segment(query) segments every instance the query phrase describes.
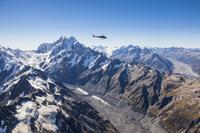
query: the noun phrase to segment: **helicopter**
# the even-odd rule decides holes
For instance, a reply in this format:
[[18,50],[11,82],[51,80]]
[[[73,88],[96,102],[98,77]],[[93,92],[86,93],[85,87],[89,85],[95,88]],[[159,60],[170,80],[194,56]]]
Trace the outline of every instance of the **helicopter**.
[[108,38],[104,35],[98,35],[100,36],[96,35],[93,34],[93,37],[104,39],[106,39]]

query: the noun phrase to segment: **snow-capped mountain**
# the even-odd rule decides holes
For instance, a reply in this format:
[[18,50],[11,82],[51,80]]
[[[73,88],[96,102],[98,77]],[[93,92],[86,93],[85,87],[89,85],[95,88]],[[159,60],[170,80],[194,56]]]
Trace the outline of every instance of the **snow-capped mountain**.
[[[122,62],[116,59],[111,59],[107,58],[104,54],[97,52],[87,47],[80,43],[73,37],[63,38],[57,44],[54,42],[55,46],[46,54],[48,55],[44,58],[44,62],[40,62],[40,68],[45,71],[48,75],[57,80],[69,84],[76,84],[84,86],[88,90],[95,87],[97,89],[91,89],[90,92],[92,91],[101,95],[109,95],[109,94],[113,95],[124,94],[126,91],[126,87],[131,87],[134,79],[132,79],[133,75],[130,73],[136,73],[142,70],[141,75],[135,75],[135,78],[139,76],[144,77],[148,75],[153,77],[157,75],[156,77],[160,77],[159,73],[155,71],[151,70],[151,68],[140,65],[136,65],[132,66]],[[151,97],[152,101],[147,100],[145,104],[149,105],[154,104],[158,96],[159,88],[152,86],[152,88],[149,86],[148,90],[150,94],[149,97]],[[150,91],[157,92],[151,94]],[[140,81],[137,82],[140,84]],[[136,86],[136,84],[133,85]],[[120,99],[115,99],[118,100]]]
[[67,38],[62,38],[62,40],[53,47],[49,52],[44,54],[43,57],[44,57],[38,66],[48,73],[53,76],[59,77],[59,79],[65,82],[70,83],[75,83],[80,74],[87,70],[92,70],[96,68],[96,67],[100,67],[104,65],[104,64],[108,62],[108,60],[106,56],[91,49],[78,42],[74,37],[71,37]]
[[[15,50],[8,48],[0,47],[0,103],[0,132],[17,133],[17,132],[60,133],[105,132],[113,133],[120,132],[132,133],[135,130],[143,132],[158,132],[165,133],[160,124],[168,131],[182,132],[187,128],[187,132],[199,131],[198,112],[195,112],[195,101],[198,101],[198,80],[193,82],[181,75],[173,74],[171,62],[154,51],[150,49],[137,47],[132,45],[115,50],[110,59],[104,52],[104,47],[101,52],[97,48],[92,49],[79,42],[73,37],[62,37],[52,43],[44,43],[39,46],[37,50],[29,51]],[[192,107],[190,111],[196,115],[188,115],[187,111],[179,115],[173,110],[187,110],[187,107]],[[188,97],[187,93],[191,95],[190,99],[191,106],[184,103],[185,106],[180,106],[182,98],[186,100]],[[178,129],[174,124],[173,119],[178,120]],[[194,86],[189,90],[186,89],[190,84]],[[153,123],[148,116],[155,118]],[[161,72],[170,73],[169,77]],[[182,117],[179,119],[175,115]],[[182,86],[185,90],[181,91]],[[185,122],[184,126],[180,125]],[[176,89],[180,90],[177,93]]]
[[[147,85],[146,87],[139,82],[144,82],[148,84],[150,83],[140,80],[143,78],[148,77],[148,81],[152,78],[152,82],[157,82],[155,83],[160,84],[160,80],[161,76],[158,72],[153,70],[149,67],[142,65],[135,65],[131,66],[117,59],[110,59],[103,54],[89,48],[80,43],[73,37],[68,38],[62,38],[58,43],[54,43],[55,46],[46,53],[43,53],[44,58],[42,62],[40,62],[39,67],[49,75],[49,76],[58,81],[61,81],[68,84],[75,84],[83,86],[87,90],[94,93],[109,99],[111,98],[110,95],[112,96],[116,95],[116,98],[111,100],[114,103],[120,100],[119,94],[123,95],[125,92],[128,97],[129,91],[125,88],[138,87],[144,86],[143,87],[149,94],[145,96],[142,93],[144,92],[138,92],[141,97],[149,97],[149,100],[144,101],[142,100],[137,103],[130,101],[131,103],[145,111],[149,105],[153,105],[158,99],[159,92],[159,88],[155,85]],[[135,81],[138,77],[137,83],[134,83]],[[145,105],[138,105],[143,104]],[[127,102],[127,100],[124,101]]]

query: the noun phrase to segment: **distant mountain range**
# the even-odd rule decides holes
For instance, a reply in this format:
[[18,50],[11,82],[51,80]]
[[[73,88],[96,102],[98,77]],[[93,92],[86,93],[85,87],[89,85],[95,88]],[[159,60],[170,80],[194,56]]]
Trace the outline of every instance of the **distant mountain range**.
[[128,45],[130,46],[125,47],[121,47],[121,48],[114,51],[113,52],[111,58],[119,59],[128,63],[135,64],[143,64],[147,65],[156,70],[157,70],[162,73],[167,73],[165,74],[169,75],[173,73],[173,65],[169,60],[154,52],[150,49],[146,48],[141,48],[138,46]]
[[152,50],[159,54],[173,61],[177,61],[188,65],[192,68],[192,71],[199,75],[200,75],[200,49],[192,49],[180,48],[173,47],[169,48],[155,48]]
[[172,132],[200,132],[200,99],[199,65],[200,53],[200,49],[168,48],[143,48],[136,46],[130,45],[126,47],[114,48],[113,51],[101,46],[94,46],[90,48],[79,42],[73,37],[62,37],[52,43],[43,43],[36,50],[28,51],[17,50],[9,48],[0,47],[0,110],[0,133],[9,132],[58,133],[107,132],[112,133],[123,132],[130,133],[135,132],[142,133],[157,132],[161,133]]
[[[173,73],[176,73],[191,77],[199,77],[200,73],[199,72],[200,52],[200,49],[196,48],[196,49],[170,47],[172,48],[148,48],[144,47],[144,48],[137,46],[131,45],[127,45],[129,46],[123,46],[119,48],[117,48],[109,52],[110,57],[114,59],[119,59],[128,63],[133,64],[144,64],[149,66],[154,69],[158,70],[159,72],[164,73],[169,75]],[[100,47],[101,50],[98,50],[98,47],[93,48],[102,53],[107,53],[106,49],[110,49],[108,48],[104,48]]]

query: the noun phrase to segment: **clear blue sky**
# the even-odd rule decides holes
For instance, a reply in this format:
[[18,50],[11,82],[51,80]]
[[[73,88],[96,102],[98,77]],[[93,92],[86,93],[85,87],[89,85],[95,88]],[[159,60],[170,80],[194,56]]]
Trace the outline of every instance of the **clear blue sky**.
[[[174,46],[183,47],[200,47],[200,0],[0,0],[0,44],[8,47],[26,49],[34,49],[41,43],[54,41],[62,35],[73,35],[81,42],[85,43],[87,46],[100,44],[106,46],[117,46],[129,44],[136,44],[142,46],[155,47],[153,46],[164,47]],[[107,35],[109,39],[103,41],[91,38],[93,33],[96,34],[103,34]]]

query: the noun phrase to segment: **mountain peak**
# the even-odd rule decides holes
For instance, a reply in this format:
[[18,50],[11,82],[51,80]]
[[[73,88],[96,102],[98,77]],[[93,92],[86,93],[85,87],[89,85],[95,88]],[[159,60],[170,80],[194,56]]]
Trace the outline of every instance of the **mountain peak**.
[[137,45],[134,45],[130,44],[126,47],[129,48],[141,48]]
[[77,39],[73,36],[68,36],[70,37],[65,36],[63,37],[62,35],[61,37],[57,42],[56,44],[55,42],[53,49],[52,47],[52,51],[54,49],[58,49],[62,50],[65,49],[70,50],[74,48],[74,47],[78,48],[82,47],[80,48],[85,48],[85,46],[77,41]]
[[74,36],[61,36],[59,39],[52,43],[42,43],[38,48],[36,51],[38,53],[45,53],[49,51],[55,47],[61,47],[61,45],[64,46],[65,44],[65,47],[77,44],[83,47],[86,47],[82,44],[80,44]]
[[57,40],[60,42],[66,42],[64,41],[71,42],[78,42],[76,38],[74,36],[70,35],[71,36],[62,36]]
[[77,39],[73,36],[66,37],[65,35],[64,39],[65,38],[72,41],[77,41]]
[[69,37],[65,36],[64,36],[62,40],[62,43],[60,44],[73,45],[77,45],[82,47],[86,47],[78,41],[74,36],[67,36]]

